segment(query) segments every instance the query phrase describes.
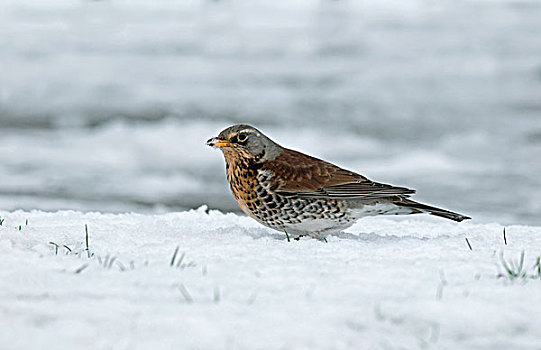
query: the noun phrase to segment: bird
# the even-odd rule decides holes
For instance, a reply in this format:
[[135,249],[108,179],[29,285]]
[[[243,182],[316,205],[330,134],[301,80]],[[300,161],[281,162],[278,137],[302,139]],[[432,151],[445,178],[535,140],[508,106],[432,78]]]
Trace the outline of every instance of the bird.
[[291,234],[296,239],[305,236],[324,240],[327,235],[338,233],[351,226],[361,217],[380,215],[394,215],[426,213],[459,222],[471,218],[461,214],[414,201],[409,198],[416,190],[372,181],[366,177],[328,162],[291,149],[282,147],[257,129],[249,125],[237,124],[222,130],[217,136],[206,141],[207,145],[221,150],[225,158],[226,174],[232,193],[241,210],[261,224],[286,234],[288,241]]

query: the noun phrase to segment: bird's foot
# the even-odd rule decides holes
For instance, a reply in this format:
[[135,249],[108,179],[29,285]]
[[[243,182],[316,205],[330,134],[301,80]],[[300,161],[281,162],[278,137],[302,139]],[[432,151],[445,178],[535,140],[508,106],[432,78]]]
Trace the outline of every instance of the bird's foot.
[[320,232],[313,232],[307,235],[311,237],[311,238],[316,239],[323,242],[328,243],[327,238],[326,240],[326,235]]
[[[304,237],[308,237],[322,241],[326,243],[328,242],[325,236],[318,233],[319,232],[314,232],[316,233],[302,234],[292,238],[296,241],[300,241],[300,239]],[[289,243],[290,241],[290,239],[288,234],[285,230],[286,236]]]

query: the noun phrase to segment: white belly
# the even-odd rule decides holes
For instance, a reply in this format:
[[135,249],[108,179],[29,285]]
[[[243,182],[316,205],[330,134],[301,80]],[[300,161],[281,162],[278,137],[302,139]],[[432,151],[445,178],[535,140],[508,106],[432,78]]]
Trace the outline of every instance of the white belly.
[[285,228],[287,232],[294,235],[298,234],[302,234],[314,236],[318,236],[341,231],[353,225],[357,219],[368,216],[383,215],[390,215],[411,214],[411,209],[397,206],[391,203],[378,203],[373,205],[366,205],[360,208],[347,209],[347,218],[339,220],[329,219],[304,219],[301,223],[293,224],[286,224]]
[[328,219],[312,219],[308,220],[304,219],[302,223],[294,224],[286,224],[285,226],[287,232],[293,234],[304,234],[312,236],[318,236],[324,234],[341,231],[349,227],[355,223],[355,220],[343,221],[337,222],[339,221]]

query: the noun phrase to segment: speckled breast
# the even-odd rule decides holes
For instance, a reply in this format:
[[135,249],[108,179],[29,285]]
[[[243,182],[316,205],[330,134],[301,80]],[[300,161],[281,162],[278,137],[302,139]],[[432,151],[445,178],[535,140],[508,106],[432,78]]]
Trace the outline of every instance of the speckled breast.
[[[282,195],[275,192],[271,185],[272,173],[268,170],[264,170],[256,164],[249,164],[238,163],[227,165],[227,176],[233,194],[240,208],[251,217],[264,225],[280,231],[302,232],[328,230],[334,227],[340,228],[349,226],[355,219],[348,214],[346,203],[340,200],[307,198],[300,198],[294,195]],[[323,224],[318,225],[319,221]]]

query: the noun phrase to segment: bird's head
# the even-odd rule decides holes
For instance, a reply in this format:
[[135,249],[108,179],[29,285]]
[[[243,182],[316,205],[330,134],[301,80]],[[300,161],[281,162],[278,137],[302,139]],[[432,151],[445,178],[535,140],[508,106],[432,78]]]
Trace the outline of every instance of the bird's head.
[[222,130],[218,136],[207,141],[207,145],[221,149],[227,161],[231,157],[242,157],[256,162],[272,160],[281,152],[282,148],[254,127],[247,125],[235,125]]

